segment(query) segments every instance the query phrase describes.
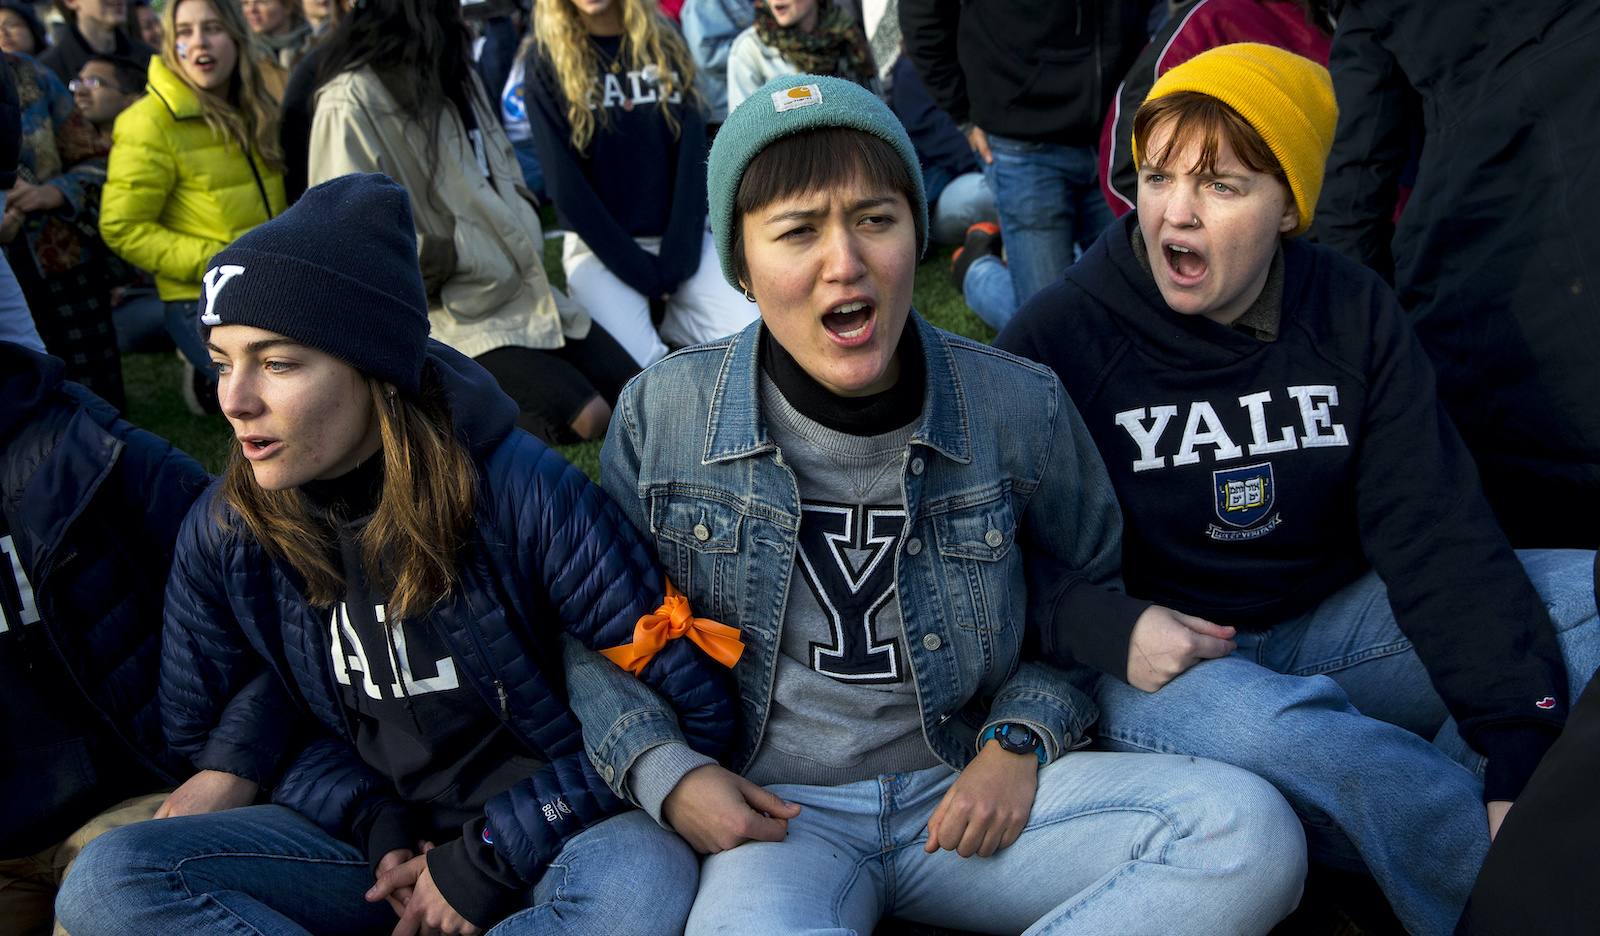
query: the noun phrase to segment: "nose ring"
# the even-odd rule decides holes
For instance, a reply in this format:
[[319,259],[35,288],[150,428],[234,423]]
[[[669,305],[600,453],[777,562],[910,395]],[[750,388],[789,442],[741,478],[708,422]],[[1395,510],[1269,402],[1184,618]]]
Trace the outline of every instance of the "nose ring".
[[1200,225],[1200,221],[1197,215],[1192,215],[1189,223],[1191,227],[1196,227]]

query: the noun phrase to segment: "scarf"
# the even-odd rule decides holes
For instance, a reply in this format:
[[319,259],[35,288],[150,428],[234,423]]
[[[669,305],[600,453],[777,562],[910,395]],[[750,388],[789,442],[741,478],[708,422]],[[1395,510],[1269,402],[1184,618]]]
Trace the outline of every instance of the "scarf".
[[797,28],[779,26],[766,2],[757,2],[754,23],[758,39],[765,45],[778,51],[782,57],[802,73],[839,76],[866,86],[877,74],[869,45],[848,11],[829,0],[818,0],[818,24],[815,32],[803,33]]

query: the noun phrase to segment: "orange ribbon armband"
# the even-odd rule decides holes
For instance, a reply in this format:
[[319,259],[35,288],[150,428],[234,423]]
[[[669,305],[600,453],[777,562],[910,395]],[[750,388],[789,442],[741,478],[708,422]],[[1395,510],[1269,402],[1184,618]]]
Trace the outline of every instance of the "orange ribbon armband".
[[637,622],[632,643],[599,651],[608,659],[637,676],[669,640],[686,636],[717,662],[730,668],[738,662],[744,648],[737,629],[708,619],[693,617],[688,599],[667,579],[665,601],[654,613],[641,616]]

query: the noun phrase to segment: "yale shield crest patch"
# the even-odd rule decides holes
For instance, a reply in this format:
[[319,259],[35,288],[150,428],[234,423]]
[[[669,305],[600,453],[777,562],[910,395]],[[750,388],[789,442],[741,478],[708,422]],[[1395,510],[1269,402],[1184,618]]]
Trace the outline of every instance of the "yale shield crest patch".
[[1222,522],[1221,526],[1211,525],[1207,532],[1211,538],[1224,541],[1252,539],[1270,532],[1279,522],[1279,516],[1272,513],[1275,503],[1275,481],[1272,462],[1267,462],[1243,467],[1214,470],[1212,484],[1216,517]]

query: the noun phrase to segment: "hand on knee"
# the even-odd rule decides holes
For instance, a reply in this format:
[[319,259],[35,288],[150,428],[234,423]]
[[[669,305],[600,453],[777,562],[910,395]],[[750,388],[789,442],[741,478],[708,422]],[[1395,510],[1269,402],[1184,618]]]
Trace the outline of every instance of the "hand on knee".
[[931,854],[941,849],[954,850],[962,857],[987,857],[1015,842],[1027,824],[1037,790],[1038,759],[1032,754],[1016,754],[1004,750],[997,741],[991,740],[957,777],[929,819],[925,852]]
[[698,852],[712,854],[733,848],[748,841],[780,842],[787,836],[787,821],[800,813],[800,806],[785,801],[761,787],[717,765],[707,764],[686,773],[663,802],[662,813],[674,830]]
[[1201,661],[1226,656],[1235,650],[1235,629],[1156,605],[1150,605],[1137,620],[1130,638],[1127,678],[1129,684],[1146,692],[1154,692]]

